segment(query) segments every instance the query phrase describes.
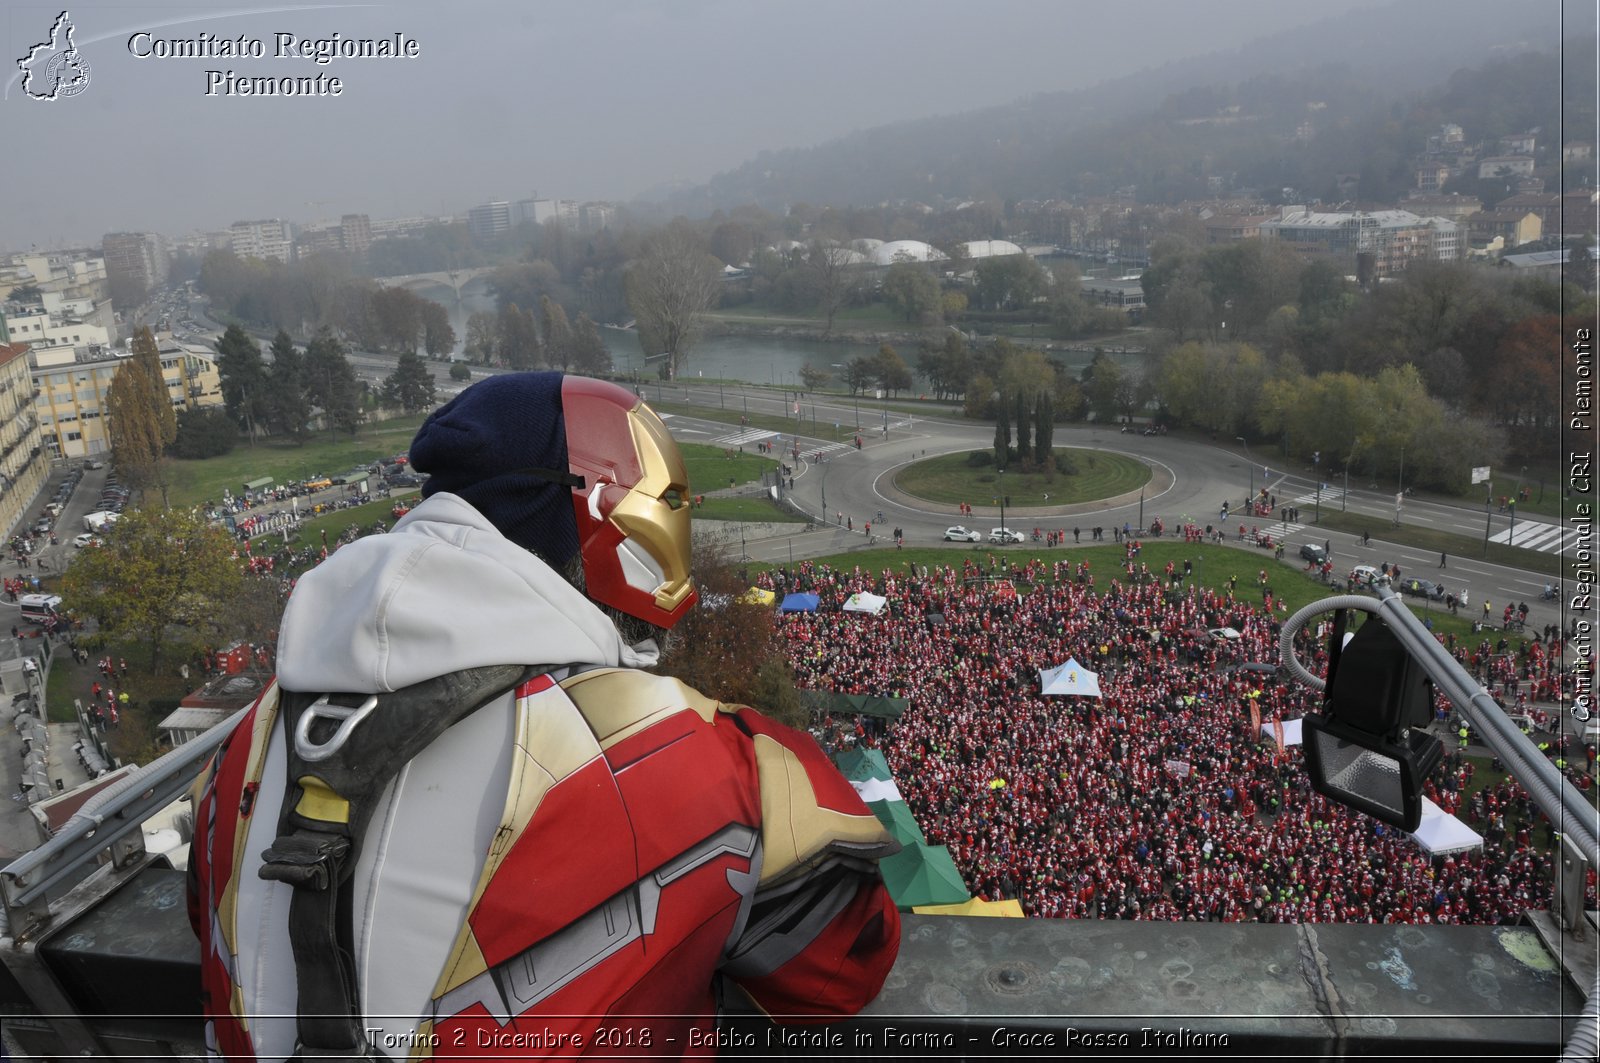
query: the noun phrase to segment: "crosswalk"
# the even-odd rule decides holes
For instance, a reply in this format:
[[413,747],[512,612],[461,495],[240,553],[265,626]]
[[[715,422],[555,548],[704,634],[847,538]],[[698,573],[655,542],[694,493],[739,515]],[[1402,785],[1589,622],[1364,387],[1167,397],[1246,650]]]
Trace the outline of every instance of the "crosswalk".
[[1508,527],[1490,536],[1491,542],[1544,552],[1559,554],[1575,548],[1582,536],[1577,529],[1535,521],[1519,521],[1514,528]]
[[[770,440],[777,441],[773,450],[777,451],[784,446],[789,445],[785,441],[793,438],[770,430],[757,428],[750,428],[713,438],[710,442],[716,446],[731,447],[745,446]],[[854,449],[853,440],[849,442],[821,443],[813,442],[803,442],[801,448],[802,457],[809,458],[819,454],[824,455],[840,451]]]

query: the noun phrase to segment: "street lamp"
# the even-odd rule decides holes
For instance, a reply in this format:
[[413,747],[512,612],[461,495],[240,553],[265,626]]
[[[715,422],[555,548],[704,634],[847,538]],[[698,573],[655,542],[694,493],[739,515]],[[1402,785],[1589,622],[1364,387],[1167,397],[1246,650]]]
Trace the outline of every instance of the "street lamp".
[[1249,514],[1254,515],[1254,499],[1255,495],[1253,484],[1253,461],[1248,450],[1248,445],[1244,437],[1238,436],[1235,441],[1240,442],[1244,449],[1247,461],[1249,485],[1246,501],[1246,507]]
[[1397,481],[1397,490],[1395,500],[1395,512],[1394,523],[1395,527],[1399,527],[1401,522],[1401,506],[1404,493],[1403,482],[1404,458],[1405,447],[1402,443],[1399,452],[1399,471]]
[[1492,515],[1491,508],[1493,497],[1493,483],[1491,479],[1488,483],[1487,493],[1485,501],[1485,525],[1484,548],[1484,557],[1488,558],[1488,548],[1490,539]]

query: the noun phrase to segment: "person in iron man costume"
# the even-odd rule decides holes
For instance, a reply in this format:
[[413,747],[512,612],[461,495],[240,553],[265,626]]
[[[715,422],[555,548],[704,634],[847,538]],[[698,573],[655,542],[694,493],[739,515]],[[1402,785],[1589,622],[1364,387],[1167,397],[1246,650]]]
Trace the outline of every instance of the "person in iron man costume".
[[[480,381],[427,418],[409,452],[413,466],[430,474],[422,501],[392,531],[344,546],[297,584],[282,622],[276,679],[230,736],[197,788],[190,913],[202,946],[202,983],[212,1051],[227,1058],[273,1060],[315,1055],[307,1013],[331,1007],[313,988],[323,963],[348,987],[350,1022],[367,1057],[714,1054],[720,979],[732,980],[775,1019],[816,1021],[854,1013],[876,996],[899,950],[899,918],[875,864],[898,847],[810,737],[644,669],[657,662],[658,640],[694,605],[686,468],[662,421],[627,389],[561,373],[519,373]],[[348,799],[335,775],[294,757],[323,747],[293,726],[297,706],[350,716],[327,698],[366,699],[375,717],[445,677],[506,665],[526,666],[513,682],[392,770],[372,798]],[[330,949],[296,946],[290,931],[298,887],[288,831],[333,823],[357,835],[335,882]]]

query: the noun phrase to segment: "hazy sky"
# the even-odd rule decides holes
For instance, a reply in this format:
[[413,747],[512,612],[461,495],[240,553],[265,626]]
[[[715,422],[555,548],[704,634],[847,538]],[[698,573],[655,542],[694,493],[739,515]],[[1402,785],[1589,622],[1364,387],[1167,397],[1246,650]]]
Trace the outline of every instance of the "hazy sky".
[[[308,221],[355,211],[379,217],[461,212],[490,198],[626,199],[668,181],[702,181],[768,148],[806,146],[888,121],[968,110],[1035,93],[1080,87],[1176,58],[1235,47],[1255,37],[1372,4],[1373,0],[889,0],[400,0],[365,4],[73,3],[69,9],[90,81],[80,94],[46,103],[24,96],[16,61],[48,36],[61,5],[9,1],[0,12],[0,49],[7,61],[0,127],[8,151],[0,186],[0,250],[97,243],[105,231],[154,229],[174,235],[262,216]],[[276,33],[317,38],[335,33],[365,39],[405,34],[421,51],[417,59],[337,59],[327,65],[275,55]],[[250,77],[339,77],[341,96],[295,98],[206,96],[209,69]],[[136,58],[129,41],[141,51],[154,39],[245,36],[263,43],[263,58]]]

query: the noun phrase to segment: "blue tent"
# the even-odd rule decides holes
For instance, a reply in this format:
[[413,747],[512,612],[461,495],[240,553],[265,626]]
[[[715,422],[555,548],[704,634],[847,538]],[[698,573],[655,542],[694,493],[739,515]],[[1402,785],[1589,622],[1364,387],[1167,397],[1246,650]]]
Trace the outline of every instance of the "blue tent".
[[816,612],[819,604],[819,596],[813,593],[793,593],[785,596],[780,607],[781,612]]

